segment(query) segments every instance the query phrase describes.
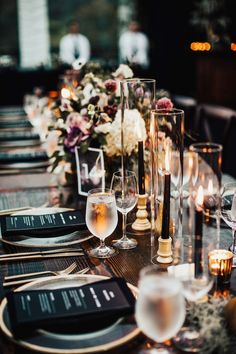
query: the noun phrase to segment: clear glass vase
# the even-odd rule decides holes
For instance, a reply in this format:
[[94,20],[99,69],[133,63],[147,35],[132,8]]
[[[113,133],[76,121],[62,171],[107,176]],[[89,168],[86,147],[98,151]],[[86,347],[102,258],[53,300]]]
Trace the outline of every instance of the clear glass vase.
[[[160,237],[164,238],[172,237],[172,247],[182,236],[182,214],[183,198],[182,194],[183,176],[183,162],[184,140],[184,110],[174,109],[163,109],[151,110],[150,134],[151,166],[151,204],[152,226],[152,234],[153,238]],[[156,254],[152,259],[152,263],[158,263]]]

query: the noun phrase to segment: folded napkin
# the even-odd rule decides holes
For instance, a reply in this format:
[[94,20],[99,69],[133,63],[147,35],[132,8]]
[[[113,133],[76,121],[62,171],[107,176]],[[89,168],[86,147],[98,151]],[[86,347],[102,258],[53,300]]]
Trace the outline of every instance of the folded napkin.
[[0,107],[0,115],[12,115],[16,114],[19,115],[24,115],[26,114],[24,109],[22,108],[24,107],[18,106],[2,106],[4,107]]
[[30,121],[25,119],[21,120],[0,120],[0,129],[3,128],[32,128],[32,125]]
[[46,152],[47,151],[33,151],[31,152],[12,152],[0,152],[0,163],[2,164],[6,164],[20,162],[29,162],[46,161],[48,160],[48,156]]
[[39,134],[27,131],[8,132],[4,132],[0,131],[0,142],[3,141],[10,141],[27,140],[40,140],[40,138]]
[[27,210],[25,215],[21,215],[3,216],[1,219],[1,230],[3,238],[7,238],[11,236],[21,235],[35,237],[55,237],[63,235],[70,232],[82,230],[86,228],[85,220],[80,210],[73,211],[61,212],[52,214],[36,215],[27,215]]
[[15,334],[19,336],[26,336],[36,329],[40,328],[65,332],[69,329],[78,333],[97,330],[106,327],[109,322],[113,322],[119,318],[134,313],[135,297],[127,285],[126,281],[122,278],[110,278],[110,279],[84,285],[80,287],[75,287],[46,290],[35,290],[7,293],[8,309],[10,317],[11,326]]

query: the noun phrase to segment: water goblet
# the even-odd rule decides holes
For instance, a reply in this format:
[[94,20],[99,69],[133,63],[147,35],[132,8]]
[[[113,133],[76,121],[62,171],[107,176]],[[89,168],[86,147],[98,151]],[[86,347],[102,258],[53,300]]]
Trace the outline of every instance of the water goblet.
[[230,247],[230,251],[234,254],[233,263],[235,263],[236,259],[236,182],[231,182],[224,184],[221,196],[221,216],[225,223],[232,229],[233,243]]
[[163,354],[174,353],[173,349],[161,343],[175,336],[182,326],[184,322],[186,313],[185,308],[185,301],[182,292],[182,285],[179,280],[165,273],[160,273],[158,267],[150,266],[142,269],[140,273],[139,288],[139,294],[136,305],[135,315],[137,323],[141,330],[150,338],[157,343],[151,348],[150,353],[161,353]]
[[90,232],[95,236],[100,239],[100,245],[96,248],[89,251],[88,252],[90,256],[100,258],[108,258],[115,254],[116,250],[113,248],[105,245],[105,240],[108,236],[112,234],[116,227],[118,222],[118,218],[114,191],[109,189],[97,188],[98,189],[93,189],[88,192],[87,202],[86,207],[86,224]]
[[[208,254],[213,246],[210,242],[205,241],[202,236],[188,235],[183,235],[183,243],[178,247],[181,247],[181,251],[175,250],[180,256],[176,265],[168,267],[168,273],[181,281],[183,286],[182,291],[184,296],[189,303],[195,303],[198,301],[202,301],[211,289],[213,285],[213,278],[208,269]],[[176,346],[183,351],[192,352],[200,352],[203,345],[203,340],[197,327],[191,324],[188,326],[184,326],[178,333],[173,340]]]
[[114,246],[121,249],[131,249],[137,247],[137,241],[132,238],[128,238],[126,234],[126,223],[127,215],[135,206],[137,202],[138,197],[137,188],[137,182],[135,173],[131,171],[126,171],[124,176],[120,171],[114,173],[112,179],[111,183],[111,187],[115,192],[115,194],[117,209],[122,215],[122,227],[123,235],[121,239],[114,241]]

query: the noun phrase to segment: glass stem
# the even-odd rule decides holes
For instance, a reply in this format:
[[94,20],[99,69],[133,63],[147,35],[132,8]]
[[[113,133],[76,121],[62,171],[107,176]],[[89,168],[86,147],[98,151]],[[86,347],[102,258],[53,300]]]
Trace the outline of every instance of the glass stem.
[[128,240],[127,236],[126,235],[126,226],[127,214],[125,213],[123,214],[122,215],[122,229],[123,233],[122,240]]
[[233,250],[232,250],[235,255],[236,253],[236,229],[234,229],[232,230],[233,240]]
[[102,249],[106,248],[106,246],[104,240],[100,239],[100,243],[99,248]]

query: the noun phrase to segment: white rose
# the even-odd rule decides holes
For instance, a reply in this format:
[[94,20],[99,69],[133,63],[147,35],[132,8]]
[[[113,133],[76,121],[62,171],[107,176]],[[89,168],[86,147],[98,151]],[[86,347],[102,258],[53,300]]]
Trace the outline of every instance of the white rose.
[[124,79],[128,78],[132,78],[134,74],[133,73],[133,72],[129,66],[124,64],[120,64],[118,68],[112,75],[115,77],[123,77]]
[[106,134],[110,132],[111,128],[111,123],[109,122],[107,123],[101,124],[96,127],[94,128],[96,129],[94,129],[96,133],[101,133]]

